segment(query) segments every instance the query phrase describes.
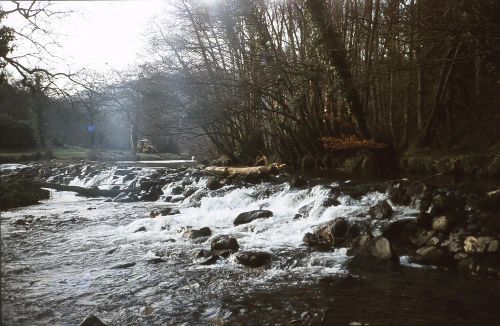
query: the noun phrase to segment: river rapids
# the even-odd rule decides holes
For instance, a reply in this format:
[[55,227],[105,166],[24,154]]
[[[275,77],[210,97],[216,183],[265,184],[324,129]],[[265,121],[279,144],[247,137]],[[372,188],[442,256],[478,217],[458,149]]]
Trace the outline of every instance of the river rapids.
[[[302,189],[292,188],[288,182],[273,181],[241,186],[228,185],[214,191],[206,191],[207,177],[194,178],[187,171],[183,177],[164,186],[162,198],[154,202],[115,202],[102,198],[84,198],[70,192],[51,190],[51,198],[38,205],[3,212],[1,218],[2,325],[78,325],[87,314],[95,315],[108,325],[203,325],[227,322],[246,325],[500,325],[499,284],[464,278],[445,270],[407,263],[403,257],[401,264],[384,270],[356,271],[348,267],[349,258],[346,247],[326,252],[313,251],[303,243],[304,235],[318,225],[338,217],[365,219],[368,208],[386,197],[386,193],[371,191],[357,198],[344,193],[338,197],[340,205],[325,208],[322,204],[332,189],[340,189],[349,182],[330,180]],[[198,258],[199,251],[210,248],[210,240],[200,242],[183,236],[185,230],[209,227],[213,236],[225,234],[236,237],[241,249],[271,252],[271,265],[265,268],[248,268],[237,263],[232,257],[221,259],[212,265],[199,265],[207,258]],[[111,189],[117,186],[125,188],[155,172],[154,168],[136,168],[137,176],[129,181],[115,166],[86,178],[74,177],[68,185]],[[273,216],[235,227],[232,222],[239,213],[265,208],[273,212]],[[417,212],[409,208],[395,206],[395,218],[414,218]],[[179,214],[150,218],[150,211],[177,207]],[[184,198],[175,191],[178,186],[191,187],[195,192]],[[302,218],[294,218],[300,208],[310,204],[310,212]],[[20,219],[29,220],[30,224],[22,225],[15,222]],[[163,201],[170,196],[170,202]]]

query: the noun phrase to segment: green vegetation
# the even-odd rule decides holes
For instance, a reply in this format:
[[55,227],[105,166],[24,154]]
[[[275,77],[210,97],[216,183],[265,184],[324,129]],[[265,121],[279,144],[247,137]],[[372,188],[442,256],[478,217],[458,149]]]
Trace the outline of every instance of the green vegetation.
[[[27,161],[45,159],[75,160],[94,159],[104,161],[135,160],[134,159],[131,153],[126,151],[108,150],[101,150],[92,154],[89,149],[75,146],[63,146],[61,147],[57,147],[43,155],[35,149],[31,150],[5,151],[0,152],[0,162],[12,162]],[[136,159],[139,160],[171,160],[180,159],[179,155],[168,153],[147,154],[143,153],[138,153]]]

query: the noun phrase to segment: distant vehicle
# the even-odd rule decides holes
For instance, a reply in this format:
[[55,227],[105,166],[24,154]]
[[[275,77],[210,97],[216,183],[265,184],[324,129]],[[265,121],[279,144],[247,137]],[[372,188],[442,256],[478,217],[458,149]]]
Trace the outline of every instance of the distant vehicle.
[[139,140],[137,146],[137,152],[140,153],[147,153],[149,154],[158,153],[158,151],[157,149],[152,143],[149,139],[141,139],[143,140]]

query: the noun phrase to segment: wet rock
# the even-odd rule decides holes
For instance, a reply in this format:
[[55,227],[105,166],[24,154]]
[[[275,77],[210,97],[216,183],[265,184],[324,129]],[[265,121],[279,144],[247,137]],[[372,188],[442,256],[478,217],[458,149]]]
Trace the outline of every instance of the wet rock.
[[145,232],[146,230],[147,229],[143,226],[141,226],[141,227],[134,231],[133,233],[141,232]]
[[236,251],[239,249],[239,245],[236,239],[237,238],[232,237],[228,235],[219,235],[212,239],[211,245],[211,249],[212,251],[219,250],[232,250]]
[[248,267],[260,267],[270,263],[271,259],[271,255],[267,252],[259,251],[242,251],[235,254],[236,261],[241,264]]
[[126,175],[123,179],[124,182],[133,180],[135,179],[137,175],[134,173],[130,173]]
[[442,215],[435,218],[434,219],[432,223],[432,230],[434,230],[436,232],[444,232],[448,231],[451,225],[449,218],[446,216]]
[[189,188],[184,191],[182,195],[187,198],[188,197],[189,197],[195,193],[195,192],[199,189],[195,187],[191,187]]
[[129,191],[125,191],[121,193],[117,195],[118,196],[113,199],[114,202],[120,202],[124,203],[129,202],[135,202],[140,200],[138,196],[134,193],[128,192]]
[[294,218],[292,219],[295,220],[296,220],[304,218],[305,217],[301,214],[295,214]]
[[368,212],[371,217],[375,219],[390,219],[393,213],[392,207],[389,205],[387,201],[382,201],[382,202],[377,204],[377,205],[371,207]]
[[114,248],[106,252],[106,255],[109,255],[114,253],[118,248],[117,246],[116,248]]
[[319,249],[325,249],[332,246],[337,247],[347,246],[353,239],[359,235],[360,231],[358,225],[349,223],[344,217],[338,217],[332,221],[322,226],[321,226],[312,233],[307,233],[303,239],[309,246],[316,247]]
[[134,262],[128,262],[130,263],[125,263],[116,265],[110,268],[113,269],[123,269],[135,266],[137,264]]
[[319,235],[315,233],[309,233],[309,232],[305,234],[303,238],[303,242],[307,244],[308,246],[313,247],[319,250],[327,250],[331,248],[333,243],[323,238]]
[[313,208],[314,207],[314,203],[309,203],[311,204],[307,204],[299,208],[298,213],[299,214],[305,217],[308,217],[310,212]]
[[194,239],[204,237],[208,237],[212,235],[212,231],[208,227],[204,227],[200,229],[191,229],[184,232],[183,237],[191,239]]
[[300,208],[299,209],[299,214],[305,217],[308,217],[310,213],[314,206],[314,203],[310,203],[306,205],[305,205]]
[[220,189],[223,185],[222,184],[217,178],[213,177],[212,177],[208,179],[206,187],[208,188],[206,189],[212,190],[212,191]]
[[416,252],[416,255],[412,256],[412,261],[423,264],[446,265],[445,257],[446,259],[446,254],[443,248],[432,246],[427,246],[419,248]]
[[164,216],[180,214],[180,211],[176,208],[169,207],[159,210],[152,210],[150,214],[151,217],[153,218],[159,216]]
[[12,224],[20,226],[25,226],[29,224],[29,222],[27,220],[23,219],[18,219]]
[[434,231],[430,231],[420,230],[420,231],[414,234],[410,239],[411,242],[418,247],[420,247],[424,245],[433,237],[435,233]]
[[91,315],[89,315],[84,318],[84,319],[80,324],[79,326],[106,326],[100,319],[95,316]]
[[231,249],[228,249],[224,250],[214,250],[213,252],[219,256],[225,258],[227,258],[232,254],[236,252],[236,250]]
[[337,198],[328,198],[323,201],[322,206],[327,207],[335,206],[339,206],[341,204]]
[[464,241],[464,251],[470,254],[475,253],[494,252],[498,251],[498,240],[494,239],[493,237],[487,236],[476,237],[472,236],[467,236]]
[[233,223],[235,226],[249,223],[257,219],[268,218],[274,215],[273,214],[272,212],[268,210],[255,210],[253,211],[245,212],[238,215],[234,221]]
[[212,255],[206,260],[200,263],[200,265],[212,265],[216,263],[220,258],[221,257],[215,254],[213,255]]
[[158,257],[157,257],[147,260],[147,263],[152,264],[156,264],[165,262],[167,261],[163,259]]
[[175,187],[171,188],[171,194],[174,195],[179,195],[183,193],[184,189],[181,185],[177,185],[179,186],[173,186]]
[[146,194],[141,195],[140,200],[143,201],[157,201],[163,193],[162,188],[160,185],[155,185],[148,190]]
[[212,251],[204,249],[202,249],[198,251],[195,256],[197,257],[195,258],[207,258],[209,257],[213,254]]
[[353,242],[351,249],[349,250],[349,254],[359,255],[364,256],[370,256],[375,258],[379,260],[387,261],[392,260],[397,260],[398,258],[393,249],[389,240],[382,236],[378,237],[374,237],[370,235],[366,234],[362,234],[356,238]]
[[178,196],[180,197],[176,197],[172,198],[170,202],[173,203],[180,202],[184,200],[185,198],[182,196]]
[[202,199],[208,195],[208,192],[205,190],[201,190],[192,195],[189,199],[189,203],[194,207],[199,207],[201,204]]

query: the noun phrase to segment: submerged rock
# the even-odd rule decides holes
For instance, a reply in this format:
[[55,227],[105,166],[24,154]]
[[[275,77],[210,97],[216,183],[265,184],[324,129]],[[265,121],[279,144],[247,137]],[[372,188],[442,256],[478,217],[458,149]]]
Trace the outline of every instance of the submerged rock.
[[133,233],[141,232],[145,232],[146,230],[147,229],[143,226],[141,226],[141,227],[134,231]]
[[212,265],[216,263],[220,258],[221,257],[215,254],[213,255],[212,255],[206,260],[200,263],[200,265]]
[[272,212],[268,210],[255,210],[253,211],[245,212],[238,215],[234,221],[235,222],[233,222],[235,226],[249,223],[257,219],[266,218],[273,216]]
[[100,319],[93,315],[89,315],[85,317],[85,318],[80,324],[79,326],[106,326]]
[[235,254],[235,257],[238,263],[248,267],[260,267],[270,263],[271,259],[271,255],[267,252],[259,251],[243,251]]
[[116,265],[110,268],[113,269],[122,269],[132,267],[136,265],[136,263],[134,262],[128,262],[130,263],[125,263]]
[[388,204],[388,202],[384,200],[376,205],[371,207],[370,208],[368,212],[371,217],[375,219],[390,219],[393,213],[392,207]]
[[237,238],[232,237],[228,235],[219,235],[214,238],[211,243],[211,249],[212,251],[223,250],[232,250],[236,251],[239,249],[239,245],[236,239]]

